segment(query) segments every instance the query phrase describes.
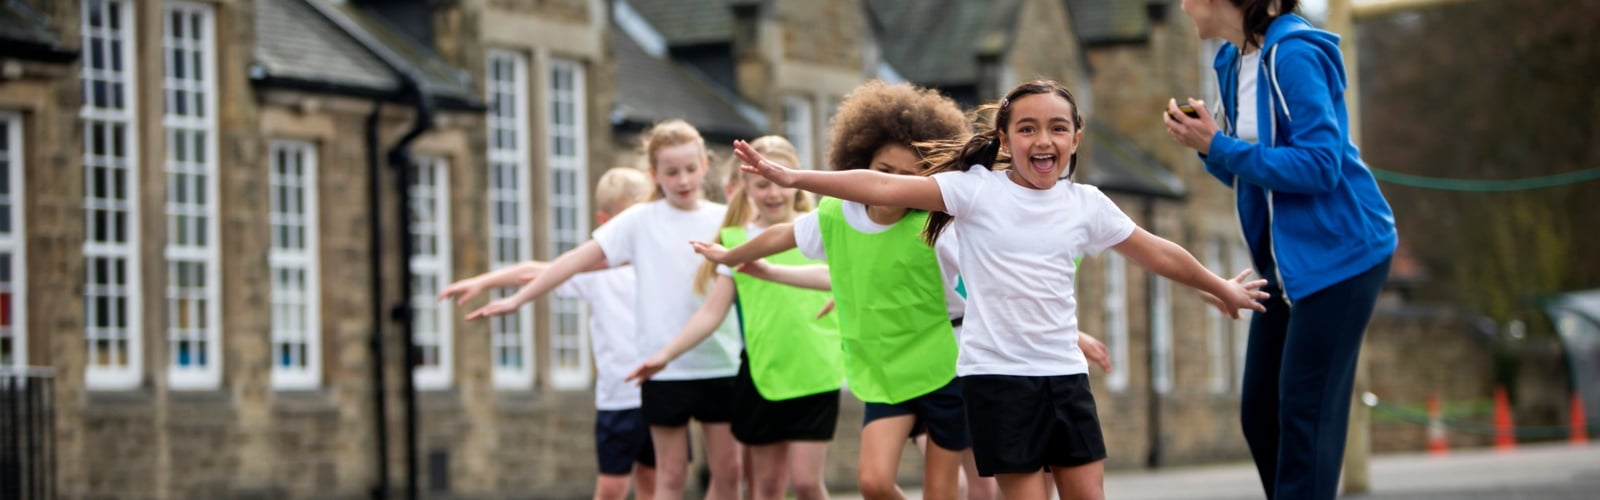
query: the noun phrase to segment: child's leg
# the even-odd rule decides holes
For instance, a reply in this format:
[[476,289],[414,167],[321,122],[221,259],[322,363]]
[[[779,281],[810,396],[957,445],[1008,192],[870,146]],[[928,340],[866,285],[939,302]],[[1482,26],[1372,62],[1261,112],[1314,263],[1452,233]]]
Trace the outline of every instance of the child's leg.
[[915,417],[907,414],[874,419],[866,424],[862,431],[860,454],[858,464],[858,484],[864,498],[871,500],[881,500],[888,499],[899,500],[905,498],[895,482],[901,453],[915,423]]
[[[1090,463],[1074,466],[1051,466],[1056,488],[1059,492],[1061,500],[1100,500],[1104,498],[1104,488],[1103,484],[1104,460],[1098,460]],[[1048,490],[1046,496],[1040,498],[1048,498]]]
[[633,477],[636,491],[635,500],[653,500],[655,496],[657,476],[655,467],[641,464],[637,464],[635,468]]
[[[727,422],[702,422],[707,454],[707,458],[711,473],[711,483],[705,496],[709,500],[737,500],[740,495],[740,463],[741,447],[734,438]],[[660,459],[658,454],[658,464]]]
[[656,495],[658,500],[682,500],[687,482],[688,450],[688,425],[670,427],[651,425],[650,430],[656,454]]
[[626,499],[629,487],[630,476],[626,475],[598,474],[596,482],[594,500],[622,500]]
[[1050,497],[1046,487],[1046,479],[1042,470],[1028,473],[1001,473],[994,476],[998,484],[999,489],[1005,500],[1046,500]]
[[827,453],[828,441],[790,441],[788,447],[789,474],[796,500],[826,500],[828,495],[824,477],[824,469]]
[[998,483],[994,477],[981,477],[977,470],[975,460],[971,448],[962,451],[962,478],[964,483],[963,487],[965,491],[964,499],[969,500],[996,500],[999,494]]
[[782,500],[788,483],[789,460],[788,451],[788,442],[780,441],[775,443],[745,446],[750,460],[748,465],[751,477],[750,494],[754,500]]
[[930,439],[930,443],[926,450],[924,463],[923,490],[923,498],[931,500],[956,500],[959,492],[959,487],[958,483],[962,465],[962,451],[946,449]]
[[919,420],[926,429],[929,442],[925,450],[924,498],[955,500],[960,494],[960,482],[963,452],[971,448],[971,440],[968,426],[961,379],[954,379],[941,388],[906,403],[914,407]]

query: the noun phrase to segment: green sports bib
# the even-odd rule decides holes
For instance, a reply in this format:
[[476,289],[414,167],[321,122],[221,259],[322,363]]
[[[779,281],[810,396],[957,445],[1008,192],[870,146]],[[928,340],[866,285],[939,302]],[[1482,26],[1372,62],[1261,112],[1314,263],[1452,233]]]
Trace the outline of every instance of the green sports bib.
[[[814,317],[832,296],[827,292],[804,289],[758,279],[742,273],[735,273],[733,277],[737,287],[738,309],[742,323],[750,373],[757,391],[768,401],[779,401],[840,389],[843,379],[843,357],[841,352],[837,315],[829,314],[820,319]],[[795,248],[766,258],[769,264],[795,266],[821,263],[806,258]],[[720,232],[723,245],[732,248],[749,240],[743,227],[727,227]]]
[[851,392],[866,402],[896,404],[942,388],[955,377],[957,347],[945,300],[942,278],[934,249],[924,243],[920,235],[928,213],[914,210],[884,232],[871,234],[859,232],[847,224],[839,199],[825,198],[818,204],[818,221],[828,261],[844,349],[846,374]]

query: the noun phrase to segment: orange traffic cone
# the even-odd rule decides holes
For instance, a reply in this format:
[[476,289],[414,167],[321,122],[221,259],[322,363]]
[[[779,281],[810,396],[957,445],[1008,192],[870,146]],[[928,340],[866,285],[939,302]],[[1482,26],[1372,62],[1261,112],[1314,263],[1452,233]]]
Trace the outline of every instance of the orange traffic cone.
[[1507,395],[1504,386],[1497,386],[1494,393],[1495,415],[1495,435],[1494,444],[1496,449],[1500,451],[1510,451],[1515,448],[1514,425]]
[[1578,447],[1586,446],[1588,439],[1588,424],[1584,410],[1582,399],[1578,393],[1574,391],[1571,397],[1570,407],[1570,441],[1573,446]]
[[1427,430],[1428,442],[1427,449],[1430,455],[1444,455],[1448,453],[1448,441],[1442,421],[1439,397],[1435,394],[1430,396],[1427,402],[1427,408],[1429,420]]

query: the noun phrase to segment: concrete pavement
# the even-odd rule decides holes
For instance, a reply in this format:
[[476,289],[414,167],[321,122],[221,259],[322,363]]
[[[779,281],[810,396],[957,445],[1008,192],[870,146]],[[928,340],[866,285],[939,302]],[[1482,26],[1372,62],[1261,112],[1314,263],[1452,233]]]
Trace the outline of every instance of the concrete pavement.
[[[1383,499],[1470,499],[1474,500],[1505,499],[1600,499],[1600,443],[1577,448],[1564,443],[1523,445],[1510,452],[1498,452],[1492,449],[1452,450],[1449,455],[1397,454],[1374,456],[1371,465],[1372,493],[1344,498]],[[1246,463],[1170,468],[1157,471],[1110,471],[1106,478],[1106,498],[1114,500],[1190,499],[1195,500],[1246,500],[1263,498],[1253,465]],[[862,497],[850,492],[831,496],[837,500],[854,500]],[[909,496],[919,499],[918,491],[908,491]]]

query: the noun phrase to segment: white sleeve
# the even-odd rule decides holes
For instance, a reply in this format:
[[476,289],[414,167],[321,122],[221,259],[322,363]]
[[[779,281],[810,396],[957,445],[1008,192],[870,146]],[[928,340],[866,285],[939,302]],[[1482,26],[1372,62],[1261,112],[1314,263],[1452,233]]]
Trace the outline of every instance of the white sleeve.
[[984,175],[987,171],[984,167],[975,165],[964,172],[948,172],[937,174],[932,176],[939,186],[945,207],[945,213],[955,217],[959,217],[969,212],[978,193]]
[[813,260],[827,260],[820,230],[820,222],[815,210],[801,215],[793,221],[792,226],[797,247],[804,256]]
[[1088,239],[1084,251],[1088,254],[1097,254],[1124,241],[1133,233],[1137,226],[1112,200],[1099,190],[1091,186],[1085,186],[1087,193],[1087,212],[1095,215],[1089,218]]
[[593,233],[593,239],[599,244],[607,259],[607,266],[615,267],[632,261],[638,231],[649,208],[648,204],[632,206],[598,228]]

